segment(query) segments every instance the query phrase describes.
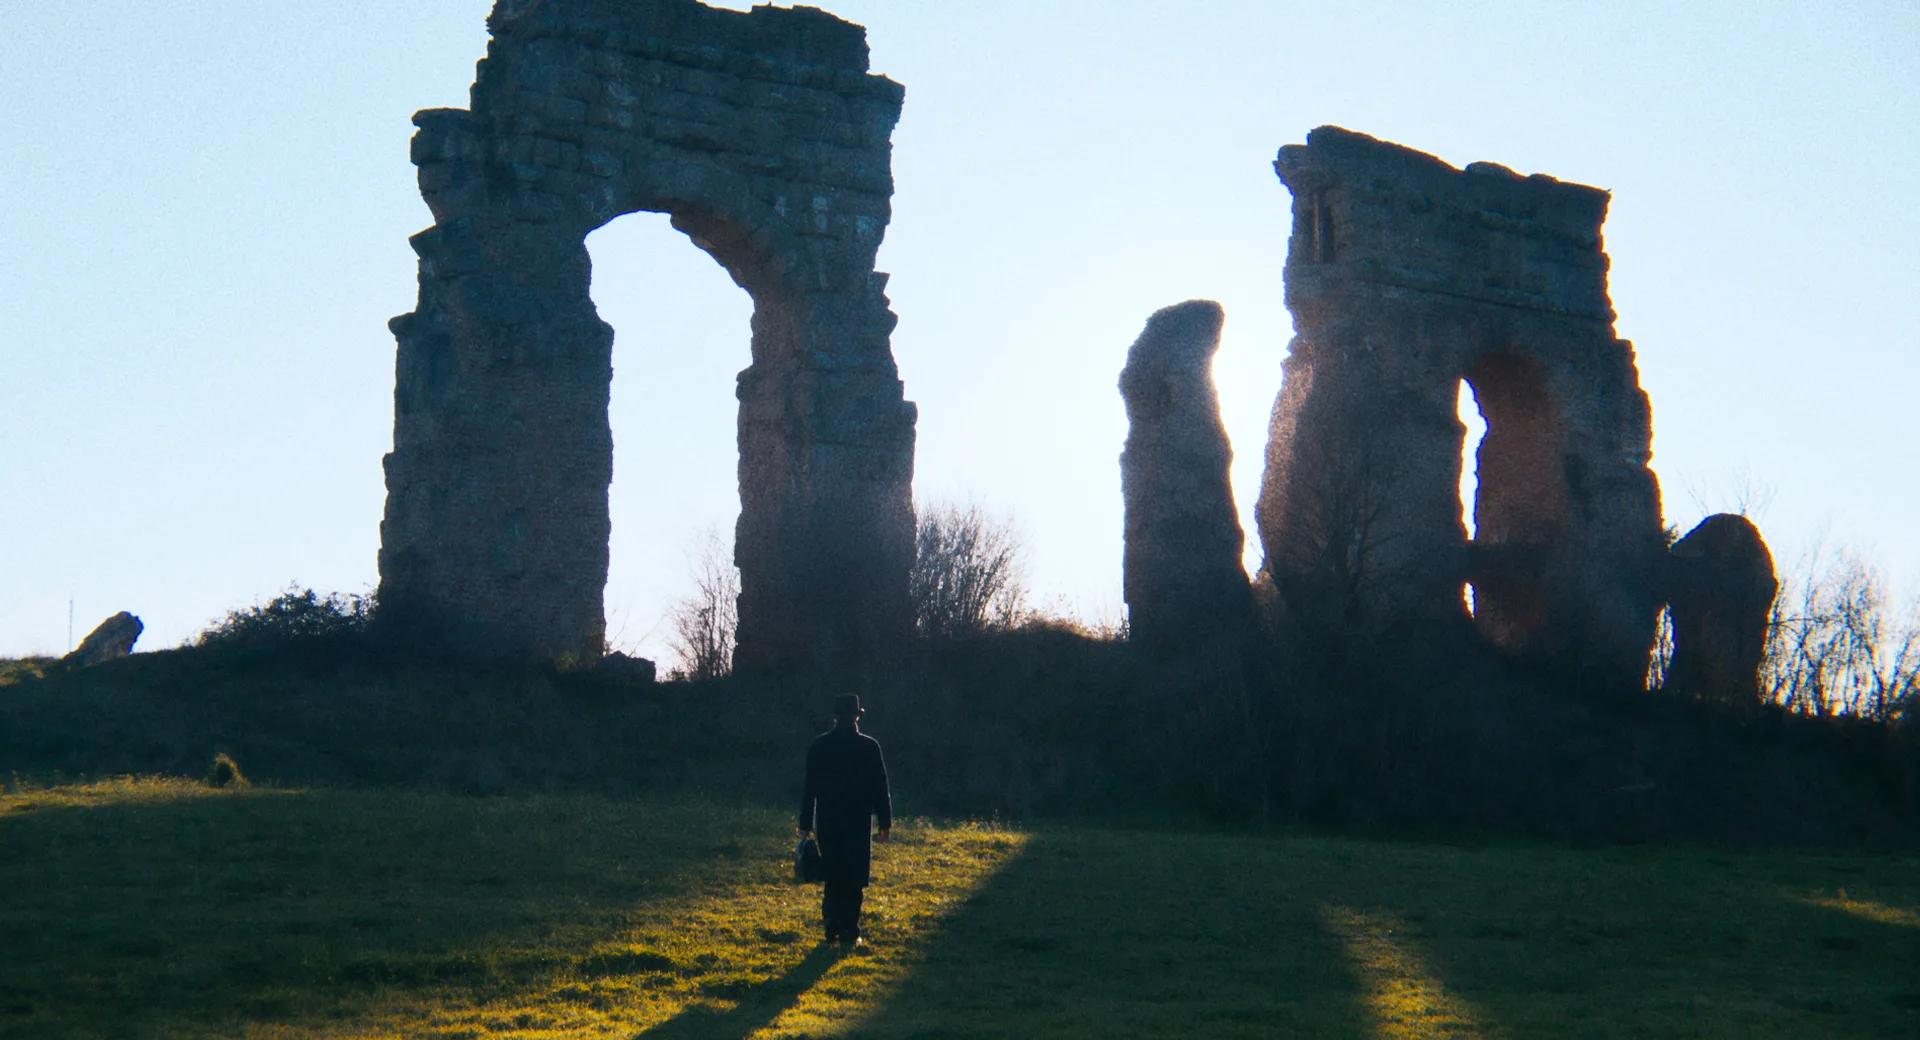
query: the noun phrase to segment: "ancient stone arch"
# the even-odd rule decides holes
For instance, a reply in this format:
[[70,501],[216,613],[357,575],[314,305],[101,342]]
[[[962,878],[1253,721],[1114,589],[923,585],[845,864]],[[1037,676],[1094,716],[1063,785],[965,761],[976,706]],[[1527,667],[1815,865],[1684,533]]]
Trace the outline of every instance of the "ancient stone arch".
[[380,556],[382,623],[463,651],[514,657],[596,657],[603,648],[612,447],[608,418],[612,333],[589,300],[588,232],[629,211],[663,211],[753,297],[752,364],[738,376],[741,513],[734,546],[741,577],[737,663],[745,668],[845,662],[907,634],[906,585],[913,549],[911,480],[915,407],[905,400],[888,341],[895,320],[873,261],[890,216],[890,137],[904,95],[899,84],[869,72],[864,29],[808,7],[722,11],[688,0],[500,0],[488,20],[492,38],[472,89],[470,108],[419,111],[411,153],[435,224],[411,239],[420,258],[418,307],[390,323],[398,340],[394,449],[385,459],[388,492]]
[[[1285,292],[1296,330],[1275,409],[1257,518],[1266,558],[1264,570],[1290,611],[1344,611],[1375,622],[1464,620],[1463,582],[1475,587],[1474,626],[1492,644],[1615,683],[1634,683],[1643,675],[1657,617],[1664,546],[1658,486],[1650,470],[1650,408],[1638,383],[1631,344],[1614,337],[1600,232],[1609,196],[1600,190],[1478,162],[1458,170],[1429,155],[1331,126],[1280,150],[1276,171],[1295,197]],[[1455,410],[1461,380],[1471,384],[1488,426],[1479,454],[1474,540],[1460,520],[1458,492],[1464,431]]]

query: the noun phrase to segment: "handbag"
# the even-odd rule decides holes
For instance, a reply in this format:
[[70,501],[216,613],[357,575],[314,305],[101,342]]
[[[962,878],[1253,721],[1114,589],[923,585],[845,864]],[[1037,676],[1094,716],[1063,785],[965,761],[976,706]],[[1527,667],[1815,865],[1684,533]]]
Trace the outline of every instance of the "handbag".
[[807,835],[799,840],[794,851],[794,877],[797,882],[806,883],[823,882],[825,874],[824,865],[817,845],[812,835]]

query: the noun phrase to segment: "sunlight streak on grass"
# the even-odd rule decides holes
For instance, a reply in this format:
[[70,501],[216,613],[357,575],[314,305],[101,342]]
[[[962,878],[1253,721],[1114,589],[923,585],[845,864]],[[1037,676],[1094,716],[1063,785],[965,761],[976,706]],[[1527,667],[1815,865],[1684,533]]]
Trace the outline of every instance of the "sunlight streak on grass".
[[9,813],[23,813],[52,808],[90,808],[114,805],[143,804],[260,793],[250,789],[212,788],[201,782],[177,777],[145,776],[120,776],[46,787],[27,786],[18,782],[0,787],[0,818]]
[[1806,904],[1845,913],[1849,915],[1883,924],[1913,928],[1920,928],[1920,913],[1913,908],[1891,905],[1874,901],[1850,897],[1843,888],[1834,896],[1817,896],[1807,897],[1802,900]]
[[840,1029],[872,1015],[888,991],[912,972],[924,956],[926,945],[942,924],[1024,850],[1030,835],[982,825],[966,825],[951,832],[945,845],[925,847],[899,868],[894,883],[869,889],[868,911],[883,927],[872,930],[875,945],[869,954],[839,965],[820,984],[807,991],[764,1030],[750,1035],[767,1039],[818,1035]]
[[[894,841],[876,852],[878,883],[868,891],[865,923],[872,943],[855,951],[819,947],[819,887],[793,885],[774,862],[688,893],[680,899],[637,907],[573,963],[543,980],[471,1002],[449,993],[423,1003],[417,990],[372,1019],[377,1024],[363,1036],[411,1035],[540,1037],[549,1040],[611,1036],[814,1036],[834,1032],[865,1016],[920,959],[922,948],[943,921],[1023,847],[1027,836],[969,824],[940,828],[923,824],[896,829]],[[533,960],[556,952],[550,944],[473,953],[497,963]]]
[[1444,982],[1435,975],[1409,943],[1394,934],[1406,928],[1390,916],[1376,912],[1366,912],[1335,904],[1323,908],[1323,926],[1341,941],[1359,979],[1377,1036],[1385,1040],[1413,1040],[1490,1037],[1495,1034],[1479,1023],[1466,1002],[1446,991]]

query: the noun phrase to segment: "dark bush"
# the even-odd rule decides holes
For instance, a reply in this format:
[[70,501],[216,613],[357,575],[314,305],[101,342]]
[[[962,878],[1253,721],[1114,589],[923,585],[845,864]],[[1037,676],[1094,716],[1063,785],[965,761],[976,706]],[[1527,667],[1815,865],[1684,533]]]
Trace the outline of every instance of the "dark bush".
[[213,788],[246,787],[249,783],[231,756],[223,752],[215,755],[204,782],[208,786]]
[[190,644],[197,647],[229,649],[282,647],[297,641],[363,634],[372,622],[375,606],[375,596],[332,593],[323,597],[311,589],[302,589],[295,585],[266,604],[228,613],[226,617],[205,629]]

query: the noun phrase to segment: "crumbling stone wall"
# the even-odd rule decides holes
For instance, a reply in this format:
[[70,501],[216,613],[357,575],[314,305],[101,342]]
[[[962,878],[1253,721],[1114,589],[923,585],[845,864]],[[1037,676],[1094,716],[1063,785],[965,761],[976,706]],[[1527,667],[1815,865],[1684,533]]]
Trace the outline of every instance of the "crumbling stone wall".
[[1752,705],[1760,702],[1759,670],[1762,665],[1771,610],[1778,588],[1773,559],[1758,529],[1745,517],[1733,513],[1709,516],[1671,547],[1669,590],[1674,650],[1665,683],[1667,689],[1727,704]]
[[[1294,197],[1285,293],[1296,331],[1273,416],[1257,520],[1269,576],[1287,610],[1346,610],[1379,623],[1465,619],[1464,582],[1474,586],[1473,624],[1493,644],[1610,682],[1631,683],[1644,672],[1659,606],[1658,574],[1664,553],[1658,488],[1650,469],[1650,414],[1629,343],[1615,338],[1600,234],[1609,196],[1600,190],[1480,162],[1458,170],[1432,156],[1335,127],[1320,127],[1301,145],[1282,147],[1275,169]],[[1455,412],[1460,381],[1470,383],[1489,426],[1479,451],[1474,540],[1467,540],[1458,497],[1464,429]]]
[[1130,639],[1160,649],[1190,648],[1211,638],[1238,638],[1252,629],[1252,597],[1241,559],[1244,537],[1232,498],[1229,471],[1232,455],[1210,372],[1225,316],[1218,302],[1195,299],[1156,311],[1130,349],[1119,383],[1130,425],[1121,463],[1125,526],[1123,589],[1129,613]]
[[418,307],[390,323],[398,340],[394,450],[385,460],[388,494],[380,555],[382,624],[471,651],[510,656],[599,655],[603,646],[612,447],[608,418],[612,334],[591,303],[585,235],[620,214],[662,211],[753,296],[752,364],[738,376],[741,511],[734,550],[741,577],[737,663],[747,668],[831,662],[866,653],[907,633],[906,581],[914,546],[910,490],[915,409],[904,397],[888,342],[895,320],[873,261],[891,212],[890,133],[900,113],[902,87],[869,72],[864,29],[808,7],[722,11],[688,0],[500,0],[488,21],[493,36],[473,87],[471,108],[419,111],[412,153],[435,224],[411,239],[420,258]]

